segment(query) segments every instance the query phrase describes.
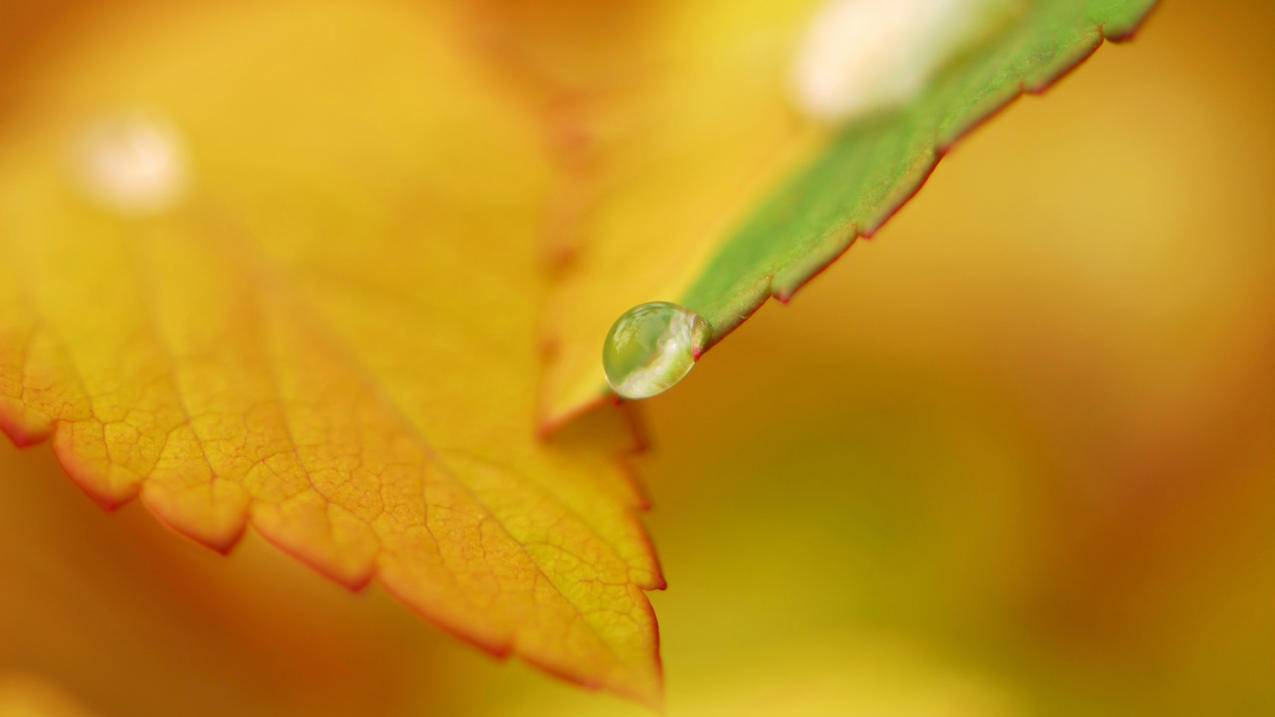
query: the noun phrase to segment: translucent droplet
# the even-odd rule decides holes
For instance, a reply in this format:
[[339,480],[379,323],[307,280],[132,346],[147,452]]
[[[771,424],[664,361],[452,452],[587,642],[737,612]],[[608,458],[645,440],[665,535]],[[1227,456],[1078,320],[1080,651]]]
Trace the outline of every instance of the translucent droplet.
[[792,92],[795,105],[813,119],[826,122],[840,122],[906,102],[922,90],[935,71],[968,46],[980,40],[1022,9],[1023,0],[827,0],[814,17],[799,47],[792,75]]
[[177,132],[168,124],[152,117],[131,114],[102,119],[85,128],[76,138],[74,164],[79,184],[91,200],[104,207],[122,214],[135,215],[154,214],[173,206],[184,194],[187,183],[187,163],[183,144]]
[[603,365],[608,382],[616,393],[624,398],[639,399],[658,395],[675,385],[689,373],[710,337],[711,329],[707,321],[694,312],[675,304],[664,302],[651,302],[634,307],[620,316],[610,329],[603,348]]

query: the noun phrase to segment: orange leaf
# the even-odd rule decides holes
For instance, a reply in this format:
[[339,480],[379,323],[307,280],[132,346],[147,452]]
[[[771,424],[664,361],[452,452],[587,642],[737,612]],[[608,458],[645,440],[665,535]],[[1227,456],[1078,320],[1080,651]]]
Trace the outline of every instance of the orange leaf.
[[550,445],[536,440],[537,318],[546,289],[538,239],[552,173],[533,123],[490,80],[445,14],[416,5],[298,2],[262,4],[153,4],[65,22],[27,63],[0,138],[0,426],[19,444],[52,438],[56,455],[73,478],[102,504],[113,507],[137,495],[164,523],[212,547],[228,551],[249,523],[278,545],[353,589],[377,577],[388,589],[441,626],[494,653],[514,652],[553,673],[650,702],[660,694],[656,624],[643,590],[663,587],[658,566],[634,511],[642,502],[618,457],[632,438],[618,411],[593,416]]

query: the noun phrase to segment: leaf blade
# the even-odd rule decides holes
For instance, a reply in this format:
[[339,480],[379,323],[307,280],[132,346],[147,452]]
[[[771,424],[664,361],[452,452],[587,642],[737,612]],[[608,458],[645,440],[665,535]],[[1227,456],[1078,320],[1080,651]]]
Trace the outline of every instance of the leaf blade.
[[[644,591],[663,587],[659,566],[635,511],[643,507],[622,460],[632,438],[620,414],[596,416],[550,446],[533,432],[539,356],[533,339],[545,279],[538,265],[540,196],[549,174],[536,137],[447,36],[449,17],[402,5],[295,4],[256,8],[151,8],[146,22],[74,38],[6,127],[0,169],[4,291],[0,295],[0,425],[23,443],[49,437],[64,468],[97,500],[111,507],[136,497],[169,526],[215,548],[228,551],[249,524],[282,548],[353,589],[374,579],[436,623],[496,655],[514,654],[576,682],[657,703],[661,688],[656,624]],[[63,151],[84,120],[141,103],[182,130],[192,181],[188,196],[170,211],[132,217],[88,202]]]

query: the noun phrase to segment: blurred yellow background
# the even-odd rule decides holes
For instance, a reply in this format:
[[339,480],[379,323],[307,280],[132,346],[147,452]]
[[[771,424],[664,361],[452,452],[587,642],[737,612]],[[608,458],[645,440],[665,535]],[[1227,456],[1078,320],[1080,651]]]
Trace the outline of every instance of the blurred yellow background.
[[[1275,711],[1275,115],[1275,6],[1259,1],[1193,3],[1168,1],[1131,45],[1106,48],[1043,99],[1026,98],[957,147],[914,202],[871,242],[862,242],[785,307],[769,305],[710,354],[685,385],[644,405],[654,448],[641,467],[656,508],[648,517],[671,587],[652,598],[660,618],[670,715],[784,715],[1254,714]],[[98,715],[235,714],[642,715],[641,707],[555,681],[523,665],[494,661],[421,622],[375,588],[353,596],[250,536],[228,559],[166,532],[136,505],[105,515],[60,474],[46,445],[20,452],[3,442],[0,457],[0,708],[20,702],[4,679],[40,684]]]

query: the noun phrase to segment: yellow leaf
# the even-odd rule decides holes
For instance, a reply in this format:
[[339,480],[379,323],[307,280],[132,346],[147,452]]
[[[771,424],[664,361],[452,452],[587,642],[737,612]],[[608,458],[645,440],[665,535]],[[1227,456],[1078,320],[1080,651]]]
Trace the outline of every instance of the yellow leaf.
[[103,8],[64,23],[40,52],[28,57],[0,134],[0,426],[20,444],[51,437],[58,458],[77,483],[107,507],[139,497],[166,524],[217,549],[229,550],[249,523],[274,543],[354,589],[374,578],[440,626],[496,654],[513,652],[555,674],[653,703],[660,693],[656,624],[643,590],[663,587],[658,565],[634,511],[643,503],[620,459],[632,436],[622,413],[595,414],[549,445],[534,436],[540,364],[536,330],[546,285],[540,236],[554,173],[535,125],[492,79],[452,15],[421,3],[297,2],[282,3],[142,4],[131,9]]

